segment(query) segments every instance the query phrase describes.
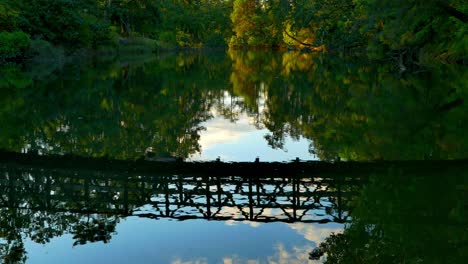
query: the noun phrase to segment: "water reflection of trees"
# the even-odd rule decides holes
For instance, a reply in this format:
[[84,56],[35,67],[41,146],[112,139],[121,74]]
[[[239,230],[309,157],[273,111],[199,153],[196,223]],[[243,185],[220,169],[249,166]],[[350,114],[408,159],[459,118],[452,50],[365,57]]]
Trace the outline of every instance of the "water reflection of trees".
[[463,158],[468,148],[468,143],[463,133],[468,123],[464,101],[467,91],[464,86],[468,78],[466,71],[452,67],[433,68],[417,73],[405,75],[392,74],[389,65],[369,65],[357,59],[342,58],[294,52],[281,53],[229,51],[227,57],[223,54],[207,55],[192,53],[162,55],[158,60],[134,61],[86,61],[43,73],[31,68],[20,69],[16,66],[4,66],[0,71],[1,102],[0,119],[4,125],[0,133],[0,148],[18,151],[26,149],[46,153],[68,153],[86,156],[108,156],[121,159],[137,159],[150,146],[158,156],[174,156],[187,157],[199,151],[199,132],[203,129],[202,122],[211,118],[213,110],[234,122],[244,113],[252,117],[256,126],[271,131],[265,137],[272,148],[283,148],[286,136],[312,139],[311,151],[323,159],[379,160],[384,159],[446,159]]
[[347,225],[343,234],[333,234],[328,239],[310,254],[317,257],[321,254],[327,253],[327,263],[462,263],[468,258],[467,234],[468,215],[467,206],[467,187],[468,171],[466,166],[430,166],[430,168],[407,169],[403,170],[397,168],[373,176],[353,203],[352,221]]
[[[468,143],[463,135],[468,123],[467,108],[464,99],[467,94],[466,84],[468,77],[465,70],[454,67],[444,67],[420,70],[421,72],[405,75],[394,74],[389,64],[370,65],[355,58],[338,58],[291,52],[282,54],[280,58],[265,59],[273,54],[248,52],[247,54],[230,54],[234,61],[233,75],[239,74],[243,76],[230,77],[234,87],[246,88],[250,92],[257,91],[250,87],[261,87],[265,103],[261,108],[251,103],[250,114],[261,116],[261,123],[271,132],[266,138],[272,147],[283,147],[286,134],[296,139],[301,136],[314,140],[310,150],[323,159],[373,160],[418,159],[444,159],[465,158]],[[239,96],[252,97],[247,102],[254,102],[260,95],[239,92]],[[236,68],[244,70],[236,72]]]
[[[8,89],[3,89],[1,120],[6,124],[1,133],[1,147],[8,149],[19,150],[26,148],[46,153],[63,153],[90,156],[108,156],[124,159],[134,159],[142,155],[147,148],[151,146],[158,155],[173,155],[184,157],[199,150],[199,132],[202,128],[200,123],[210,117],[211,98],[217,95],[215,91],[208,94],[205,87],[213,87],[219,79],[199,78],[199,76],[216,75],[218,63],[197,63],[197,58],[179,56],[167,60],[147,62],[143,64],[103,64],[85,63],[81,65],[67,65],[56,78],[49,77],[39,80],[32,79],[33,85],[21,88],[11,83],[3,85]],[[33,75],[25,72],[17,72],[25,79]]]

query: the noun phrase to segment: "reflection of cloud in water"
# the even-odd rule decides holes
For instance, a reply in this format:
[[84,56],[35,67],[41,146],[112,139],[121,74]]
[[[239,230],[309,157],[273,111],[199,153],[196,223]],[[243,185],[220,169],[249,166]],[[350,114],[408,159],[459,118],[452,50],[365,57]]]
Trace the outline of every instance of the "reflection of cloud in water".
[[221,117],[216,117],[206,122],[203,126],[207,129],[201,132],[201,136],[199,142],[203,149],[208,149],[213,146],[219,144],[234,144],[241,140],[243,135],[250,132],[256,131],[256,128],[251,124],[251,120],[246,115],[241,115],[239,120],[234,123]]
[[[291,223],[285,224],[289,227],[301,235],[306,239],[318,245],[322,242],[333,233],[342,233],[344,226],[341,224],[317,224],[303,223],[297,222],[299,223]],[[262,223],[250,221],[236,221],[228,220],[225,225],[234,226],[240,224],[248,225],[254,228],[259,227]]]
[[308,152],[310,141],[302,137],[299,141],[294,140],[289,136],[285,134],[285,142],[284,149],[273,149],[269,146],[267,140],[263,137],[271,132],[266,129],[259,129],[255,127],[253,118],[244,113],[239,114],[237,121],[233,122],[220,116],[214,111],[215,117],[201,124],[206,130],[200,132],[200,136],[199,143],[201,147],[201,153],[197,153],[191,156],[189,160],[198,161],[215,160],[218,156],[224,161],[254,161],[258,155],[262,161],[285,161],[294,159],[297,157],[304,160],[309,160],[315,158]]
[[295,247],[289,252],[282,243],[275,246],[275,255],[268,258],[268,264],[295,264],[314,263],[309,258],[309,253],[314,248],[311,246]]
[[177,258],[170,263],[172,264],[208,264],[207,260],[204,258],[202,258],[194,260],[189,260],[185,261],[180,259],[181,258]]
[[318,245],[322,242],[333,233],[342,233],[344,226],[341,224],[312,224],[302,223],[298,222],[298,223],[287,224],[290,228],[296,231],[300,234],[304,236],[307,240],[314,242]]
[[[297,222],[295,223],[285,223],[288,227],[295,231],[306,239],[317,244],[317,245],[324,241],[328,237],[333,233],[341,233],[345,225],[336,223],[318,224]],[[262,225],[264,223],[252,221],[240,221],[228,220],[223,223],[229,226],[243,225],[247,225],[251,227],[256,228]],[[283,211],[276,209],[272,209],[268,208],[263,210],[264,215],[272,216],[279,215]],[[230,215],[238,215],[240,211],[236,208],[232,208],[228,207],[223,210],[223,214]]]
[[[319,261],[315,261],[309,260],[309,254],[313,249],[313,247],[309,245],[298,247],[294,247],[289,250],[281,243],[274,245],[274,251],[273,255],[268,257],[265,259],[246,259],[236,255],[229,256],[223,257],[221,262],[217,262],[215,263],[232,264],[303,264],[310,263],[308,264],[322,263]],[[185,261],[178,258],[171,264],[204,264],[208,261],[204,258],[193,260],[189,260]]]
[[[322,263],[323,259],[315,261],[309,260],[309,253],[313,250],[314,246],[312,245],[307,245],[300,247],[294,247],[289,251],[282,243],[275,245],[274,254],[266,259],[261,261],[257,260],[251,260],[243,259],[236,255],[223,258],[223,264],[230,264],[246,263],[248,264],[252,263],[284,264],[299,264],[308,263],[313,264],[318,263]],[[333,233],[342,233],[344,226],[343,224],[332,223],[324,224],[315,224],[298,222],[296,223],[284,223],[290,228],[295,231],[306,239],[312,242],[317,246]],[[226,221],[225,224],[231,226],[243,224],[256,228],[264,224],[263,223],[248,221],[240,221],[242,222],[232,221]]]
[[250,226],[254,228],[258,227],[263,223],[258,222],[248,221],[240,221],[229,220],[225,221],[225,224],[229,226],[235,226],[241,224],[249,225]]

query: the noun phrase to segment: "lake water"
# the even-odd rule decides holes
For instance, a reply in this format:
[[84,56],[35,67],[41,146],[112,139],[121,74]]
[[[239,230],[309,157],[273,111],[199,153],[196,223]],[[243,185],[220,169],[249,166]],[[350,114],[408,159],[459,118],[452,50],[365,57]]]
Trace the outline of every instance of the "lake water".
[[[468,258],[468,144],[467,69],[462,67],[439,66],[411,73],[398,73],[391,63],[372,64],[360,59],[293,52],[287,53],[228,51],[208,54],[195,52],[161,54],[152,56],[84,59],[61,63],[0,66],[0,263],[233,263],[322,263],[327,259],[330,263],[462,263]],[[299,158],[298,168],[311,164],[317,169],[272,170],[237,173],[217,170],[185,172],[121,170],[88,166],[87,159],[110,160],[117,164],[149,164],[161,161],[213,161],[218,158],[221,162],[290,161]],[[309,254],[323,242],[324,256],[315,261]],[[19,154],[19,160],[10,158],[13,152]]]

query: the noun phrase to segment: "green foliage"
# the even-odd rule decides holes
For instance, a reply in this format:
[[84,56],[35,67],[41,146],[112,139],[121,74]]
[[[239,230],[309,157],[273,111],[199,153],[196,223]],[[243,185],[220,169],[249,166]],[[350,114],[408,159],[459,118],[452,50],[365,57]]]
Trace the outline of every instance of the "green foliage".
[[177,41],[176,37],[175,32],[169,31],[164,31],[159,34],[159,40],[161,40],[163,42],[173,46],[177,46]]
[[78,12],[78,6],[76,6],[75,1],[63,0],[54,0],[50,1],[46,0],[37,0],[39,1],[27,2],[18,1],[17,5],[21,11],[20,27],[36,38],[41,38],[56,44],[63,44],[67,46],[77,46],[85,44],[87,37],[83,38],[80,34],[83,22]]
[[410,1],[399,0],[373,1],[369,0],[360,5],[367,17],[361,31],[366,33],[372,50],[378,44],[392,56],[399,58],[401,62],[407,64],[417,61],[427,62],[434,58],[449,62],[453,62],[467,57],[466,37],[468,33],[466,24],[467,6],[466,2],[456,0],[444,1],[436,0],[424,1],[420,0]]
[[[198,47],[203,45],[210,46],[225,46],[225,40],[231,35],[231,23],[229,19],[229,15],[231,8],[229,1],[172,1],[167,0],[159,2],[158,7],[160,14],[161,22],[156,31],[159,39],[169,43],[173,43],[177,46],[194,47]],[[168,32],[174,33],[172,36]]]
[[142,37],[160,40],[160,48],[215,46],[223,46],[227,44],[232,47],[295,48],[307,48],[312,50],[349,51],[367,51],[370,58],[377,59],[389,58],[394,60],[403,72],[414,63],[430,64],[434,59],[449,63],[459,63],[465,61],[468,55],[468,4],[461,0],[416,0],[412,1],[400,0],[327,0],[319,1],[299,0],[295,1],[281,0],[258,1],[254,0],[213,1],[153,0],[79,0],[39,0],[35,1],[19,0],[3,0],[0,4],[0,31],[24,31],[34,39],[42,39],[69,49],[107,47],[116,46],[120,38]]
[[29,47],[31,43],[30,35],[20,31],[16,32],[0,32],[0,61],[10,59],[16,58],[22,56]]
[[325,45],[329,48],[353,47],[360,44],[360,36],[357,30],[360,15],[355,6],[356,1],[350,0],[326,0],[324,1],[297,1],[296,5],[291,15],[291,24],[293,29],[309,28],[315,35],[315,46]]
[[278,22],[280,18],[274,16],[278,14],[276,9],[269,5],[261,4],[254,0],[234,0],[233,10],[230,17],[232,22],[234,35],[230,38],[229,45],[232,47],[274,47],[282,45],[281,41],[282,33],[282,24]]
[[57,45],[61,45],[71,49],[82,48],[96,47],[100,45],[109,44],[113,39],[111,24],[103,16],[99,3],[88,1],[60,0],[14,1],[6,0],[5,3],[0,4],[0,24],[4,30],[10,31],[19,29],[29,34],[34,39],[45,40]]
[[6,89],[10,88],[17,89],[23,89],[31,85],[32,84],[32,80],[29,76],[25,74],[21,68],[18,65],[14,64],[6,64],[0,68],[0,89]]
[[0,32],[3,31],[13,31],[18,30],[17,26],[19,14],[20,12],[12,7],[7,1],[3,1],[1,2],[0,3]]
[[87,14],[83,16],[84,20],[84,24],[88,26],[83,27],[81,35],[85,38],[84,42],[85,42],[89,45],[94,48],[104,45],[115,45],[117,41],[117,37],[114,31],[114,29],[109,22],[101,20],[96,17],[92,15]]

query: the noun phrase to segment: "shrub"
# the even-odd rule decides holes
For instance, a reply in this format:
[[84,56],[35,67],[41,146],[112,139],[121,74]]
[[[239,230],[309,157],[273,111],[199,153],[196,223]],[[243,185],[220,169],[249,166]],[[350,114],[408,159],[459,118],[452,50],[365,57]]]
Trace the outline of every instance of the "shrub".
[[15,32],[0,32],[0,60],[14,59],[15,58],[20,57],[24,55],[25,51],[27,51],[31,44],[31,40],[29,35],[21,31]]
[[5,88],[23,89],[31,85],[32,81],[31,77],[22,70],[18,64],[14,63],[7,63],[4,65],[0,66],[0,89]]
[[19,13],[19,11],[13,8],[7,3],[3,1],[0,1],[0,30],[12,31],[17,30],[17,24]]

